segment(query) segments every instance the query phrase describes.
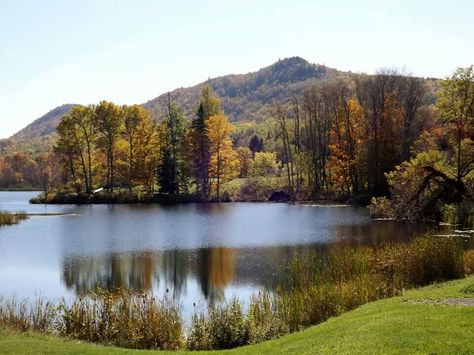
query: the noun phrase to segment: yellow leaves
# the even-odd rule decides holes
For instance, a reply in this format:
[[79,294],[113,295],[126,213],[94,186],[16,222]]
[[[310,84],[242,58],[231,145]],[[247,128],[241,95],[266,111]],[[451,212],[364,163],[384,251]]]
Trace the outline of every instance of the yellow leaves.
[[275,152],[256,152],[255,155],[254,160],[251,166],[250,171],[251,176],[271,176],[276,174],[278,170],[278,166],[277,157]]
[[209,117],[205,122],[207,133],[210,143],[210,151],[211,155],[209,172],[211,178],[216,179],[217,187],[218,191],[220,187],[219,184],[230,180],[238,176],[240,168],[239,156],[234,148],[231,140],[229,134],[233,131],[234,127],[225,115],[221,114],[217,114]]
[[227,138],[228,139],[229,134],[234,130],[234,126],[230,122],[226,116],[222,114],[218,114],[210,117],[206,120],[206,127],[208,131],[208,136],[212,144],[213,143],[218,144],[223,141]]

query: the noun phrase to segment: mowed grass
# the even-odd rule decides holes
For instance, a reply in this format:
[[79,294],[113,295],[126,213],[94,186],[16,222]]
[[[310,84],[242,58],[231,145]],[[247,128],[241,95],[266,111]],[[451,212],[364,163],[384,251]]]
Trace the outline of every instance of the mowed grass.
[[[469,306],[440,304],[444,300],[451,298],[474,298],[474,275],[461,280],[457,280],[408,291],[402,296],[370,303],[301,332],[291,334],[278,339],[251,346],[230,350],[225,353],[248,354],[282,353],[305,354],[351,354],[355,353],[382,354],[412,353],[425,354],[431,353],[446,354],[474,354],[474,306]],[[17,334],[3,330],[0,334],[0,354],[39,353],[56,354],[60,353],[77,354],[139,354],[156,353],[156,351],[137,351],[82,343],[49,336],[30,334]],[[174,352],[159,352],[163,354],[171,354]],[[202,353],[221,353],[216,351]]]

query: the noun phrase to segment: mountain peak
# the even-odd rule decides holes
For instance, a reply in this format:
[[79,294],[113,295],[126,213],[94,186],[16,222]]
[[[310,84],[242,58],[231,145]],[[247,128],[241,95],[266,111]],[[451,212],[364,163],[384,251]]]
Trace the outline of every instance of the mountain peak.
[[286,65],[310,65],[310,63],[308,61],[301,57],[297,56],[292,56],[294,57],[289,57],[281,59],[279,59],[276,63],[272,64],[275,65],[281,63],[285,64]]

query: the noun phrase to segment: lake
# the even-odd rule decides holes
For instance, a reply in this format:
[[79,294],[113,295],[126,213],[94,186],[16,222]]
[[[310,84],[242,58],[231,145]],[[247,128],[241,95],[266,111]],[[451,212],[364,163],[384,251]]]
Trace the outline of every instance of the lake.
[[378,222],[369,220],[367,208],[342,206],[300,205],[277,203],[184,204],[172,206],[146,205],[30,205],[27,201],[38,193],[32,192],[0,192],[0,209],[11,211],[25,211],[29,213],[65,213],[59,216],[33,216],[17,225],[0,227],[0,295],[31,299],[39,295],[54,300],[62,298],[71,299],[75,295],[87,295],[99,286],[111,289],[118,288],[140,291],[150,291],[159,296],[166,294],[180,303],[184,312],[191,312],[195,303],[201,307],[231,297],[246,299],[253,293],[264,288],[271,290],[278,286],[277,270],[282,264],[296,255],[338,243],[377,245],[391,241],[405,242],[420,231],[419,227],[391,222]]

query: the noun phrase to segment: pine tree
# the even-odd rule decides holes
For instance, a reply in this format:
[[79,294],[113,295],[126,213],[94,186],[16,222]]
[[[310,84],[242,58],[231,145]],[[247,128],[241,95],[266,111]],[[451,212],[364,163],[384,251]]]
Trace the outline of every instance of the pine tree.
[[160,128],[160,134],[163,147],[162,158],[158,168],[158,183],[160,187],[160,192],[171,194],[179,194],[187,189],[187,176],[185,162],[186,138],[185,140],[186,125],[182,110],[179,106],[168,97],[168,103],[166,109],[166,116]]
[[196,115],[191,124],[191,129],[188,137],[190,158],[193,177],[194,177],[198,193],[203,199],[207,200],[210,195],[210,184],[209,173],[211,154],[210,150],[211,144],[208,133],[208,128],[206,122],[210,116],[219,114],[222,112],[220,100],[212,95],[210,87],[206,85],[203,89],[201,98]]

